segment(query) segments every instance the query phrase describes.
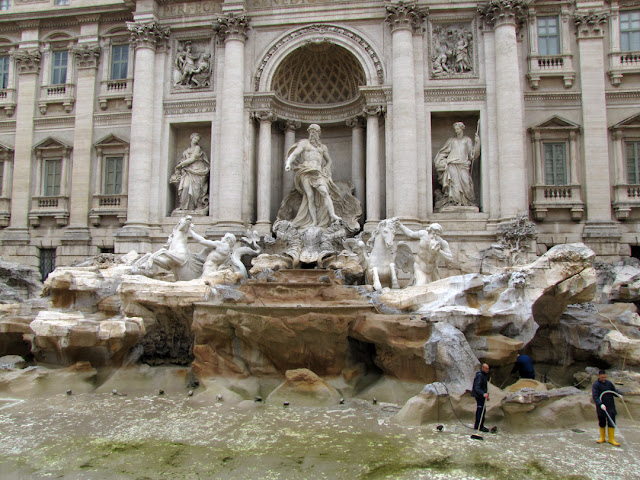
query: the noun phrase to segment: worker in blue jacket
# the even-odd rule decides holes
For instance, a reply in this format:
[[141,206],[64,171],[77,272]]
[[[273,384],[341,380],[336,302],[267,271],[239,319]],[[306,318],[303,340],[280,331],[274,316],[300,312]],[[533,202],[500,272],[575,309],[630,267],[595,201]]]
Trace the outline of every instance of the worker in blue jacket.
[[489,399],[488,389],[489,371],[489,365],[485,363],[481,366],[481,371],[477,372],[475,376],[472,388],[471,395],[476,399],[477,405],[475,419],[474,429],[478,429],[483,432],[488,432],[489,430],[484,425],[484,419],[483,411],[485,408],[485,404]]
[[532,359],[527,355],[522,354],[518,354],[512,373],[518,372],[520,378],[531,379],[535,379],[535,371]]
[[596,408],[600,431],[601,436],[597,443],[605,443],[605,426],[608,426],[609,443],[615,446],[620,446],[620,443],[616,442],[615,437],[615,421],[616,413],[615,402],[613,393],[602,393],[605,392],[612,392],[619,393],[611,381],[607,380],[607,373],[603,370],[599,370],[598,380],[594,382],[592,388],[592,393]]

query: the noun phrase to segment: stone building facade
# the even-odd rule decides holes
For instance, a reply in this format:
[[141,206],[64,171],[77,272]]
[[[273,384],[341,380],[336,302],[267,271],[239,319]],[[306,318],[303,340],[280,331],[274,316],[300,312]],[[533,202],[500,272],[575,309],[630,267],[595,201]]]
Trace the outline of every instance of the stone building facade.
[[[319,124],[333,160],[333,178],[350,183],[363,208],[362,227],[369,231],[381,219],[396,216],[411,227],[440,222],[463,271],[481,250],[495,242],[498,225],[524,211],[537,223],[539,253],[558,243],[584,241],[605,259],[634,253],[640,231],[640,3],[636,0],[422,0],[415,2],[372,0],[200,0],[0,0],[0,255],[47,270],[102,252],[153,251],[163,244],[177,217],[191,212],[197,230],[211,238],[250,227],[267,234],[294,179],[283,169],[286,152],[311,123]],[[463,122],[472,144],[481,150],[464,173],[474,188],[464,203],[449,202],[443,172],[433,161],[454,136],[453,123]],[[189,180],[198,184],[198,208],[184,201],[179,165],[190,145],[200,145],[202,169]]]

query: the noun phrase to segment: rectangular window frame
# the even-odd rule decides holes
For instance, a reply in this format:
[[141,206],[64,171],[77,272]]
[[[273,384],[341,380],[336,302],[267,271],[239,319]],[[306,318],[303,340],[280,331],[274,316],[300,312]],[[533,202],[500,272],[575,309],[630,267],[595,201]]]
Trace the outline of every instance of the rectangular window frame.
[[43,161],[42,197],[53,197],[60,196],[62,177],[62,170],[63,158],[44,158]]
[[[114,44],[111,48],[110,80],[127,80],[130,49],[129,44]],[[126,58],[123,58],[123,53],[126,52]]]
[[67,83],[68,67],[68,50],[53,50],[51,56],[51,85],[64,85]]
[[0,54],[0,90],[8,89],[9,83],[9,79],[10,63],[11,59],[9,55],[5,54]]
[[[556,56],[561,55],[561,26],[559,16],[554,15],[537,16],[537,27],[538,49],[539,56]],[[552,28],[555,28],[555,33],[548,33],[549,28],[552,27],[547,22],[553,19],[555,23]],[[553,46],[553,52],[549,51],[551,46]]]
[[[569,182],[567,152],[567,142],[547,141],[543,141],[543,151],[544,173],[545,185],[554,186],[568,186]],[[560,152],[562,153],[561,158],[556,155]]]
[[122,194],[122,182],[124,159],[122,155],[107,155],[104,160],[104,179],[102,193],[105,195],[118,195]]
[[0,11],[6,11],[11,9],[11,0],[0,0]]
[[[626,179],[629,185],[640,185],[640,140],[624,140],[624,150],[626,169]],[[632,151],[632,158],[630,158],[630,146]]]
[[619,18],[620,50],[623,52],[640,51],[640,10],[632,10],[620,12]]
[[4,192],[4,187],[5,167],[5,163],[7,163],[3,160],[0,160],[0,197],[2,197]]
[[42,281],[44,282],[49,274],[55,270],[56,266],[56,248],[40,248],[39,257],[39,269],[41,276]]

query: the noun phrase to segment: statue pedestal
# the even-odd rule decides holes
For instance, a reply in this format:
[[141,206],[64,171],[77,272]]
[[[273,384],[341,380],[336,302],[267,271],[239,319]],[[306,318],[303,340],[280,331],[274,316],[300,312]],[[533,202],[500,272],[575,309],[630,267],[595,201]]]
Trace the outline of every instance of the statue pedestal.
[[448,213],[452,212],[461,213],[479,213],[479,206],[465,206],[449,205],[441,208],[437,213]]

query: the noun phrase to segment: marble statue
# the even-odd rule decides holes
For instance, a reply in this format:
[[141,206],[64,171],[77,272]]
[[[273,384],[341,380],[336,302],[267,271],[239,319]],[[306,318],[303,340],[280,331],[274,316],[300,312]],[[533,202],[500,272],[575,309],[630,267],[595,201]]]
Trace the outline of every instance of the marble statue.
[[398,221],[397,226],[407,237],[414,239],[419,240],[418,251],[413,257],[413,285],[425,285],[441,278],[438,271],[438,260],[442,259],[448,262],[452,261],[453,257],[448,242],[441,238],[442,228],[438,223],[433,223],[426,229],[413,231]]
[[335,183],[332,179],[331,168],[332,160],[326,146],[320,142],[320,126],[314,123],[308,127],[309,137],[296,143],[289,149],[285,165],[285,171],[293,170],[295,174],[294,182],[295,190],[284,198],[278,214],[278,221],[283,220],[290,221],[294,228],[302,231],[313,226],[327,228],[334,222],[342,220],[349,231],[354,232],[359,230],[358,218],[362,215],[359,201],[352,194],[353,186],[344,182]]
[[228,270],[241,273],[247,279],[248,273],[241,259],[244,254],[256,255],[260,253],[260,249],[257,244],[257,236],[250,232],[241,240],[254,246],[254,249],[239,244],[235,235],[231,233],[226,233],[221,240],[211,240],[204,238],[191,229],[190,234],[195,240],[206,248],[207,253],[202,272],[202,277],[206,277],[221,271]]
[[196,88],[210,85],[209,76],[211,66],[210,61],[211,55],[206,53],[199,54],[194,52],[191,42],[186,41],[183,49],[178,51],[175,61],[174,80],[174,86],[184,86],[188,88]]
[[160,249],[152,254],[146,254],[138,261],[139,265],[147,269],[152,268],[154,264],[164,269],[171,270],[178,281],[184,281],[196,279],[201,276],[203,263],[202,259],[202,255],[195,255],[188,249],[188,236],[193,232],[192,227],[192,217],[188,215],[180,219],[180,220],[174,228],[165,245]]
[[181,159],[175,168],[175,172],[170,179],[170,183],[177,184],[178,198],[179,205],[176,211],[185,211],[194,212],[200,214],[206,214],[208,210],[209,199],[208,192],[210,165],[207,155],[202,149],[199,144],[201,137],[196,133],[192,133],[190,137],[191,141],[191,145],[183,152]]
[[[400,288],[397,276],[396,263],[396,258],[408,259],[412,255],[410,247],[404,242],[400,242],[395,249],[393,242],[399,223],[397,218],[381,220],[372,233],[366,245],[361,239],[355,238],[356,245],[353,249],[360,256],[362,264],[365,270],[365,283],[372,285],[376,291],[381,292],[385,287],[395,289]],[[403,267],[410,262],[403,261]],[[353,243],[353,240],[346,243]]]
[[445,144],[439,151],[434,160],[435,171],[442,189],[443,198],[436,203],[436,209],[449,205],[462,206],[475,206],[476,204],[472,173],[473,162],[480,156],[480,137],[476,131],[474,143],[468,136],[464,136],[465,125],[461,122],[456,122],[453,126],[456,135],[448,139]]

